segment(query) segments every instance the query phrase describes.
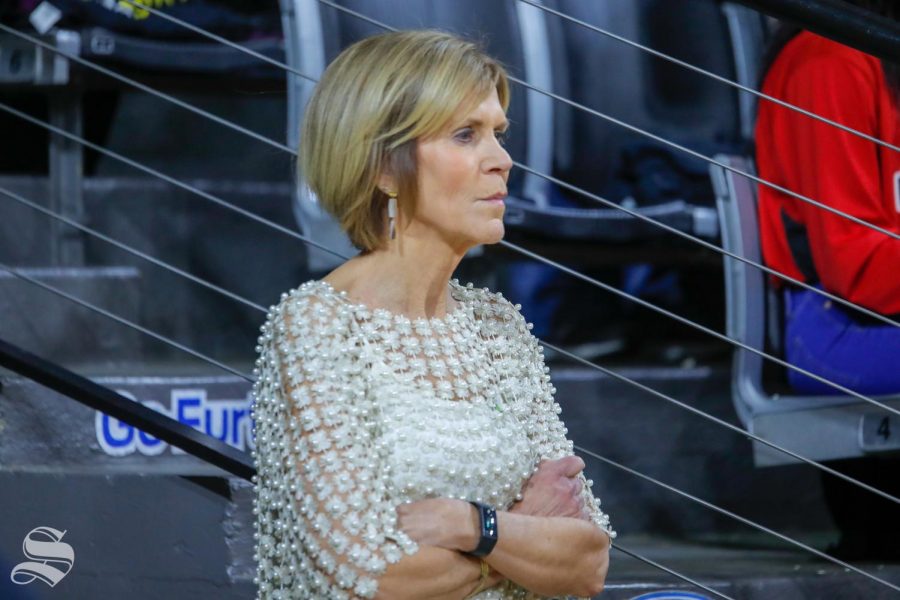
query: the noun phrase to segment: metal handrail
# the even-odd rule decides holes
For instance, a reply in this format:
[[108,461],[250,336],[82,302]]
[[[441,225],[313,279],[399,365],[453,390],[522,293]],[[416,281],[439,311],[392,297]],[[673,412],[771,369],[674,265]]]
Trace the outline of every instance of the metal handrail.
[[183,423],[149,408],[87,378],[5,341],[0,338],[0,365],[48,388],[137,428],[233,475],[251,481],[256,472],[252,459],[245,453],[212,436],[207,435]]

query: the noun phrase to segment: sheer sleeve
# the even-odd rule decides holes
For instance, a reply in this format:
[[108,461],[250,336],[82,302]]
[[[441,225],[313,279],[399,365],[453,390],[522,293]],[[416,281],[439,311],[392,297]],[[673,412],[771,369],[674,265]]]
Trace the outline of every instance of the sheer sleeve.
[[255,503],[259,598],[372,598],[376,595],[379,577],[389,565],[418,550],[417,545],[398,529],[394,504],[388,498],[376,413],[368,399],[355,322],[349,308],[335,300],[300,292],[289,295],[270,313],[260,339],[254,400],[257,477]]
[[[561,408],[554,398],[556,389],[552,384],[548,368],[545,364],[542,349],[536,337],[530,333],[531,326],[519,311],[520,305],[513,305],[498,294],[491,301],[496,307],[495,312],[504,323],[507,338],[504,342],[508,349],[506,354],[518,357],[506,368],[513,372],[515,378],[519,379],[518,388],[532,390],[528,397],[528,405],[521,408],[532,445],[540,459],[557,459],[574,453],[574,443],[567,438],[568,431],[560,418]],[[592,521],[612,538],[616,537],[615,531],[611,528],[609,516],[600,509],[600,500],[596,498],[591,489],[593,482],[580,473],[585,504],[591,513]]]

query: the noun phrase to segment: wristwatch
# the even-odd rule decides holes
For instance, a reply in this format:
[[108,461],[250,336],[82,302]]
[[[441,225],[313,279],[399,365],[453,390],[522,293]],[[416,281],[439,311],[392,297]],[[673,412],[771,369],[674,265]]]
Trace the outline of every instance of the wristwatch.
[[498,538],[498,523],[495,508],[479,502],[473,501],[469,501],[477,510],[479,514],[480,528],[480,537],[479,542],[476,548],[467,554],[476,557],[482,557],[486,556],[493,550]]

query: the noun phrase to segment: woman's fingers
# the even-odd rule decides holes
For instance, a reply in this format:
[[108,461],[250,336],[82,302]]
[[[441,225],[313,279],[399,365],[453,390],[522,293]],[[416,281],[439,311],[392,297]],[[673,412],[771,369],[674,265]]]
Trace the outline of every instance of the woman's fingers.
[[585,468],[585,462],[579,457],[572,455],[560,459],[556,461],[556,465],[559,470],[560,474],[566,477],[574,477]]
[[571,478],[573,485],[573,494],[580,496],[583,489],[583,484],[581,479],[576,476]]

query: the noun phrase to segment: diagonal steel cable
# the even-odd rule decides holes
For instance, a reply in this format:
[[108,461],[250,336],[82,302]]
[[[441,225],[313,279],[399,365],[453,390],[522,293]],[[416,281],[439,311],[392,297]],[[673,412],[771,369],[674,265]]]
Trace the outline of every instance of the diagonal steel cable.
[[[513,76],[509,76],[509,80],[529,89],[567,104],[666,145],[704,161],[749,178],[759,183],[839,216],[892,238],[900,240],[900,234],[893,232],[776,184],[726,164],[672,141],[544,89],[532,85]],[[173,103],[195,114],[209,118],[225,127],[239,132],[292,154],[297,153],[287,146],[244,128],[218,116],[193,106],[174,97],[154,89],[109,69],[55,47],[34,37],[0,23],[0,31],[5,31],[87,67]],[[395,31],[395,29],[367,16],[336,4],[328,0],[318,0],[319,2],[388,30]]]
[[[0,187],[0,192],[19,202],[37,210],[51,217],[56,218],[91,235],[115,245],[123,250],[147,260],[160,267],[187,278],[194,282],[218,292],[237,301],[254,308],[261,312],[266,312],[265,308],[249,300],[184,271],[164,261],[157,259],[85,226],[80,225],[73,221],[36,204],[15,193]],[[842,478],[851,483],[877,493],[876,488],[869,488],[864,484],[833,470],[756,436],[749,434],[750,437],[792,457],[805,462],[824,471]],[[696,409],[692,409],[685,405],[681,407],[706,417],[711,418],[717,423],[744,435],[749,435],[741,430],[727,423]],[[656,392],[651,388],[645,388],[626,377],[622,380],[650,392]],[[575,357],[569,353],[544,342],[540,342],[567,356]],[[183,184],[188,191],[198,192],[200,191],[187,184]],[[672,401],[681,406],[678,401],[662,395],[664,399]],[[334,254],[341,256],[338,252]],[[890,500],[894,498],[887,496]],[[900,503],[900,499],[895,500]]]
[[541,345],[589,368],[596,370],[631,386],[641,390],[732,431],[742,436],[755,441],[784,454],[884,498],[896,504],[900,504],[900,499],[874,487],[848,476],[821,463],[808,458],[712,415],[678,400],[666,394],[610,369],[589,361],[548,342],[539,339]]
[[[180,350],[184,351],[201,360],[230,372],[252,383],[254,378],[203,354],[121,317],[29,276],[16,269],[0,263],[0,270],[4,270],[15,276],[82,306],[88,309],[152,337]],[[687,582],[728,600],[732,599],[672,569],[624,549],[621,545],[616,544],[620,550],[648,564],[665,571]]]
[[900,152],[900,147],[802,108],[702,68],[609,31],[541,4],[533,0],[517,0],[590,30],[692,71],[696,72],[724,84],[779,105],[783,107],[834,127],[856,136],[867,140],[896,152]]
[[[839,384],[835,383],[729,337],[618,289],[564,267],[558,263],[507,242],[500,242],[515,251],[570,273],[594,285],[661,313],[699,330],[772,361],[784,367],[810,377],[837,390],[892,413],[900,415],[900,411]],[[209,194],[202,192],[203,197],[233,209],[251,218],[266,224],[342,258],[347,258],[313,241],[308,240],[303,236],[243,209],[232,205]],[[17,115],[31,122],[49,129],[48,125],[8,106],[0,103],[0,109]],[[83,140],[84,145],[111,156],[111,151]],[[77,141],[81,139],[58,128],[52,128],[55,132]],[[124,159],[126,163],[150,173],[148,168],[129,159]],[[185,184],[162,174],[163,179],[183,188]],[[204,110],[194,107],[194,111],[204,115]],[[738,173],[744,172],[730,167],[725,167]],[[529,171],[538,173],[529,167],[524,167]],[[318,0],[325,3],[329,0]]]
[[765,526],[677,488],[636,470],[577,445],[576,449],[585,454],[641,479],[647,481],[690,500],[718,513],[779,539],[823,559],[864,576],[878,583],[900,592],[900,587],[879,577],[816,549],[806,544]]
[[311,82],[316,83],[317,79],[304,73],[285,63],[256,51],[191,23],[168,14],[162,10],[153,8],[147,5],[138,3],[131,0],[119,0],[122,2],[142,11],[161,18],[235,50],[256,58],[280,69],[287,71]]
[[348,257],[325,246],[293,230],[260,216],[255,213],[228,202],[214,195],[199,189],[100,145],[92,143],[84,138],[29,115],[4,103],[0,102],[0,110],[16,116],[30,123],[81,144],[98,152],[146,173],[225,208],[282,233],[306,243],[320,250],[346,260]]
[[[213,365],[228,371],[252,383],[254,378],[170,339],[51,286],[0,263],[0,268],[22,279],[136,330],[150,336]],[[690,499],[722,514],[777,537],[785,541],[841,566],[855,571],[881,583],[892,585],[868,573],[831,557],[800,542],[743,517],[714,505],[646,475],[615,462],[580,446],[575,446],[579,451],[645,479]],[[541,343],[563,354],[600,370],[623,381],[664,398],[665,395],[624,376],[584,360],[549,343]],[[715,593],[714,591],[668,568],[663,569],[693,584]],[[692,411],[734,429],[743,434],[740,430],[701,411],[691,408]],[[751,437],[798,458],[804,458],[750,434]],[[162,261],[157,261],[160,266],[181,274],[180,270]],[[811,464],[830,471],[817,463],[807,460]],[[674,399],[667,398],[681,406],[688,407]],[[860,484],[851,478],[845,477],[851,483]],[[248,300],[238,297],[239,300],[252,305]],[[877,492],[873,487],[868,489]],[[655,566],[659,564],[650,562]]]
[[248,375],[212,358],[206,356],[178,342],[144,327],[113,313],[30,276],[13,267],[0,263],[0,270],[6,271],[14,276],[64,298],[101,315],[142,333],[204,361],[244,379],[252,382],[253,378]]
[[[747,435],[741,430],[702,411],[695,409],[652,389],[629,378],[579,358],[572,354],[556,347],[551,344],[541,341],[542,344],[555,350],[567,356],[599,370],[638,388],[670,401],[697,414],[710,419],[715,422],[758,441],[818,468],[839,476],[851,483],[878,493],[879,491],[855,480],[833,471],[816,462],[786,450],[777,445],[752,435]],[[12,273],[49,291],[53,292],[103,315],[111,318],[125,325],[152,336],[172,346],[185,351],[209,363],[229,371],[251,382],[255,380],[251,377],[236,371],[202,354],[192,350],[178,343],[110,313],[93,305],[82,301],[68,294],[15,271],[0,264],[0,268],[4,268]],[[163,261],[150,257],[123,244],[117,243],[123,250],[132,251],[138,255],[149,260],[162,267],[180,275],[184,275],[183,271]],[[772,534],[802,548],[807,549],[803,544],[776,532]],[[738,516],[733,517],[739,520],[764,531],[768,530],[763,526]],[[228,294],[235,299],[249,305],[258,307],[262,311],[266,310],[235,294]],[[609,459],[605,459],[582,447],[577,447],[581,451],[613,464]],[[201,279],[190,275],[190,279],[204,285],[216,287]],[[831,558],[813,549],[809,549],[814,553],[830,560]],[[50,216],[57,216],[56,213],[37,207]],[[85,233],[97,235],[94,231],[88,228],[84,228]],[[841,566],[846,566],[841,562],[831,561]],[[32,206],[31,201],[24,201],[26,205]],[[105,235],[99,234],[100,239],[107,239]],[[15,199],[18,194],[7,194]],[[637,472],[633,472],[639,476],[649,478]],[[7,193],[1,187],[0,192]],[[68,224],[70,220],[63,218]],[[702,504],[704,501],[697,499]],[[687,497],[693,498],[687,493]],[[696,583],[688,579],[684,580]]]
[[[628,130],[673,148],[696,158],[724,169],[746,177],[758,183],[849,220],[855,223],[874,230],[894,239],[900,240],[900,233],[896,233],[834,208],[808,197],[744,171],[718,161],[713,158],[636,126],[544,89],[540,88],[513,76],[509,74],[508,79],[526,88],[613,123]],[[340,11],[390,31],[397,31],[397,29],[359,12],[339,5],[331,0],[317,0],[321,3],[332,7]]]
[[224,118],[198,108],[189,103],[139,82],[122,74],[91,61],[65,51],[39,39],[0,22],[0,30],[52,52],[128,85],[213,121],[221,125],[281,150],[291,153],[295,153],[291,148],[256,132],[236,124]]
[[[710,418],[715,422],[738,433],[756,440],[792,457],[805,462],[815,467],[875,493],[879,491],[829,468],[752,434],[748,434],[742,430],[703,412],[692,408],[642,385],[635,382],[626,377],[615,375],[619,377],[624,377],[623,381],[632,385],[636,385],[641,389],[655,394],[662,398],[704,417]],[[146,259],[163,268],[188,278],[192,281],[220,292],[238,301],[264,312],[263,307],[233,293],[222,289],[200,278],[185,272],[158,259],[151,257],[124,244],[111,239],[87,227],[77,225],[69,219],[62,217],[60,219],[90,234],[115,244],[122,249]],[[4,193],[30,206],[35,204],[0,187],[0,193]],[[583,361],[573,355],[546,342],[540,342],[562,354]],[[59,217],[56,213],[35,205],[33,207],[54,218]],[[202,194],[201,191],[188,184],[181,184],[187,191]],[[610,374],[614,373],[586,361],[586,364]],[[900,499],[896,499],[891,496],[884,496],[889,499],[900,503]],[[149,174],[163,175],[148,168]],[[348,258],[337,252],[332,253],[346,259]]]
[[[278,225],[265,220],[250,212],[230,205],[227,203],[198,190],[160,173],[121,156],[113,152],[85,141],[80,138],[62,130],[49,126],[45,123],[12,109],[8,112],[12,112],[21,116],[36,124],[49,128],[60,134],[79,141],[97,150],[127,163],[146,172],[153,174],[162,178],[189,191],[193,191],[193,192],[218,202],[227,207],[242,213],[250,217],[260,221],[268,225],[284,231],[290,235],[314,245],[319,248],[346,259],[347,257],[332,251],[317,243],[307,239],[300,235],[290,230],[287,230]],[[794,455],[788,451],[788,453],[803,461],[803,458],[798,455]],[[849,482],[860,483],[850,478],[846,478]],[[562,266],[551,262],[550,264],[559,268]],[[0,104],[0,108],[6,109],[10,108]],[[533,254],[529,254],[535,258],[543,258]],[[834,471],[834,475],[841,477],[842,475]],[[746,433],[736,428],[735,430],[746,435]],[[610,291],[619,292],[614,287]],[[831,384],[827,380],[823,380],[824,383]],[[765,443],[765,440],[759,439],[758,441]],[[892,497],[888,497],[896,502],[897,500]],[[518,251],[523,251],[524,249],[517,248]],[[893,410],[889,407],[884,407],[889,410]],[[648,308],[653,306],[648,303]],[[767,355],[763,355],[764,357],[771,358]],[[878,492],[873,487],[872,491]],[[772,447],[779,449],[776,445]],[[810,464],[816,464],[818,463],[812,462]],[[688,321],[688,324],[693,323]],[[789,367],[791,365],[785,365]],[[863,396],[862,399],[866,399]],[[729,338],[724,339],[729,340]]]
[[19,203],[58,221],[62,222],[87,234],[110,244],[122,250],[216,292],[245,305],[265,313],[266,309],[262,306],[179,268],[156,258],[139,250],[69,218],[48,209],[0,185],[0,193]]
[[668,567],[641,555],[622,546],[619,542],[609,544],[610,547],[623,553],[633,558],[658,569],[666,572],[690,584],[721,598],[728,600],[735,600],[735,599],[684,575]]
[[[203,361],[227,371],[249,382],[255,382],[254,378],[190,348],[101,308],[29,276],[0,262],[0,268],[18,278],[30,283],[128,327],[150,336],[169,345],[185,352]],[[664,571],[682,580],[727,600],[735,600],[730,597],[720,593],[672,569],[626,549],[617,543],[615,548],[647,564]],[[174,271],[178,271],[173,267],[169,267]]]
[[643,299],[570,268],[562,264],[552,260],[505,240],[498,243],[516,252],[548,265],[606,291],[610,292],[702,332],[740,348],[758,355],[784,367],[795,371],[872,405],[900,416],[900,409],[896,409],[881,402],[790,363],[712,329]]
[[[588,283],[634,302],[733,345],[754,353],[787,368],[810,377],[840,391],[892,413],[900,415],[899,410],[829,380],[741,342],[624,291],[577,272],[561,264],[504,240],[501,244],[519,253],[544,263],[581,279]],[[224,207],[233,210],[303,241],[345,260],[349,258],[284,227],[195,188],[101,146],[87,141],[80,137],[53,126],[0,102],[0,110],[14,114],[34,124],[38,125],[109,156],[162,179],[190,192],[195,193]]]
[[[776,357],[751,347],[746,344],[645,301],[623,291],[588,277],[551,260],[505,241],[500,242],[520,253],[574,275],[596,286],[621,296],[713,336],[761,356],[787,368],[808,376],[829,386],[892,413],[900,415],[900,411],[839,384],[830,381]],[[305,241],[305,237],[264,219],[251,212],[229,204],[208,194],[202,192],[202,196],[224,206],[228,206],[256,220],[265,222],[276,228]],[[22,112],[0,103],[0,108],[46,128],[52,127]],[[56,132],[78,142],[82,139],[58,128],[52,128]],[[110,156],[111,151],[83,140],[82,143]],[[129,159],[125,159],[126,163],[148,172],[148,168]],[[166,180],[185,189],[185,184],[167,176],[162,176]],[[345,257],[325,248],[320,244],[310,241],[313,245],[346,259]]]
[[[124,250],[151,262],[160,267],[187,278],[192,281],[221,293],[237,301],[254,308],[261,312],[266,312],[265,308],[247,299],[219,287],[203,279],[186,272],[170,264],[139,251],[128,245],[108,237],[88,227],[82,226],[69,219],[36,204],[0,186],[0,192],[51,217],[56,218],[102,240],[109,242]],[[728,423],[699,410],[693,408],[630,379],[614,372],[579,358],[574,355],[541,340],[542,344],[553,349],[562,354],[620,379],[624,382],[654,394],[662,398],[736,432],[766,445],[789,456],[805,462],[819,469],[846,480],[850,483],[876,493],[878,490],[802,456],[757,436],[748,433]],[[900,499],[885,495],[887,499],[900,503]],[[188,189],[194,188],[186,184]]]
[[517,167],[557,185],[603,205],[616,208],[627,214],[724,256],[737,260],[799,287],[803,288],[843,305],[853,310],[883,322],[887,325],[900,328],[900,322],[895,320],[848,300],[785,274],[763,264],[759,263],[676,228],[663,222],[621,205],[548,174],[542,173],[524,164],[514,161]]
[[[36,204],[10,191],[0,187],[0,192],[21,203],[43,213],[48,216],[58,219],[91,235],[115,245],[124,251],[129,252],[174,273],[187,278],[195,282],[220,292],[237,301],[257,309],[261,312],[266,312],[265,308],[242,297],[222,289],[202,279],[184,271],[170,264],[135,249],[125,244],[112,239],[92,229],[80,225],[69,219]],[[196,352],[194,355],[206,360],[209,358]],[[592,452],[586,449],[579,447],[583,452],[595,456]],[[209,363],[220,366],[215,360],[209,359]],[[169,343],[167,339],[163,338],[164,342]],[[65,294],[67,299],[73,299]],[[131,326],[130,322],[126,324]]]
[[[669,231],[718,252],[761,269],[775,276],[816,293],[894,327],[900,327],[900,323],[876,312],[765,266],[730,252],[722,248],[608,200],[534,170],[516,161],[516,165],[538,176],[555,182],[575,192]],[[208,112],[120,75],[83,59],[78,59],[81,64],[94,67],[109,76],[134,85],[145,91],[176,104],[194,113],[296,155],[296,151],[282,144],[241,127]],[[312,81],[316,80],[283,63],[176,18],[147,7],[143,7],[149,12],[218,41]],[[697,156],[702,159],[761,183],[769,183],[750,174],[701,155]],[[325,0],[320,1],[388,29],[389,26],[351,10],[339,6]],[[510,76],[514,82],[562,101],[572,102]],[[44,47],[71,58],[77,58],[24,34],[20,34]],[[878,231],[892,235],[897,235],[858,219],[859,224],[869,225]],[[835,209],[822,205],[827,210],[852,219],[856,218]],[[585,107],[577,107],[606,119],[606,115]],[[653,137],[649,132],[637,131]],[[627,128],[631,125],[619,123]],[[6,27],[0,24],[0,29]]]
[[[806,289],[891,326],[900,328],[900,322],[836,295],[771,268],[731,252],[721,247],[633,210],[549,175],[533,169],[517,161],[513,161],[516,166],[537,176],[606,206],[616,209],[711,250],[755,267],[799,287]],[[313,82],[318,82],[315,78],[306,75],[284,63],[268,57],[176,17],[169,15],[158,9],[143,7],[148,13],[188,29],[208,38],[254,57]],[[662,56],[681,63],[678,59],[659,53]],[[810,115],[830,123],[827,119],[809,113]],[[531,0],[517,0],[531,4]],[[706,73],[703,69],[693,67],[701,72]],[[808,112],[801,109],[794,107],[797,111]],[[133,0],[122,0],[131,4]],[[656,52],[648,48],[647,51]],[[633,43],[642,48],[640,44]]]

